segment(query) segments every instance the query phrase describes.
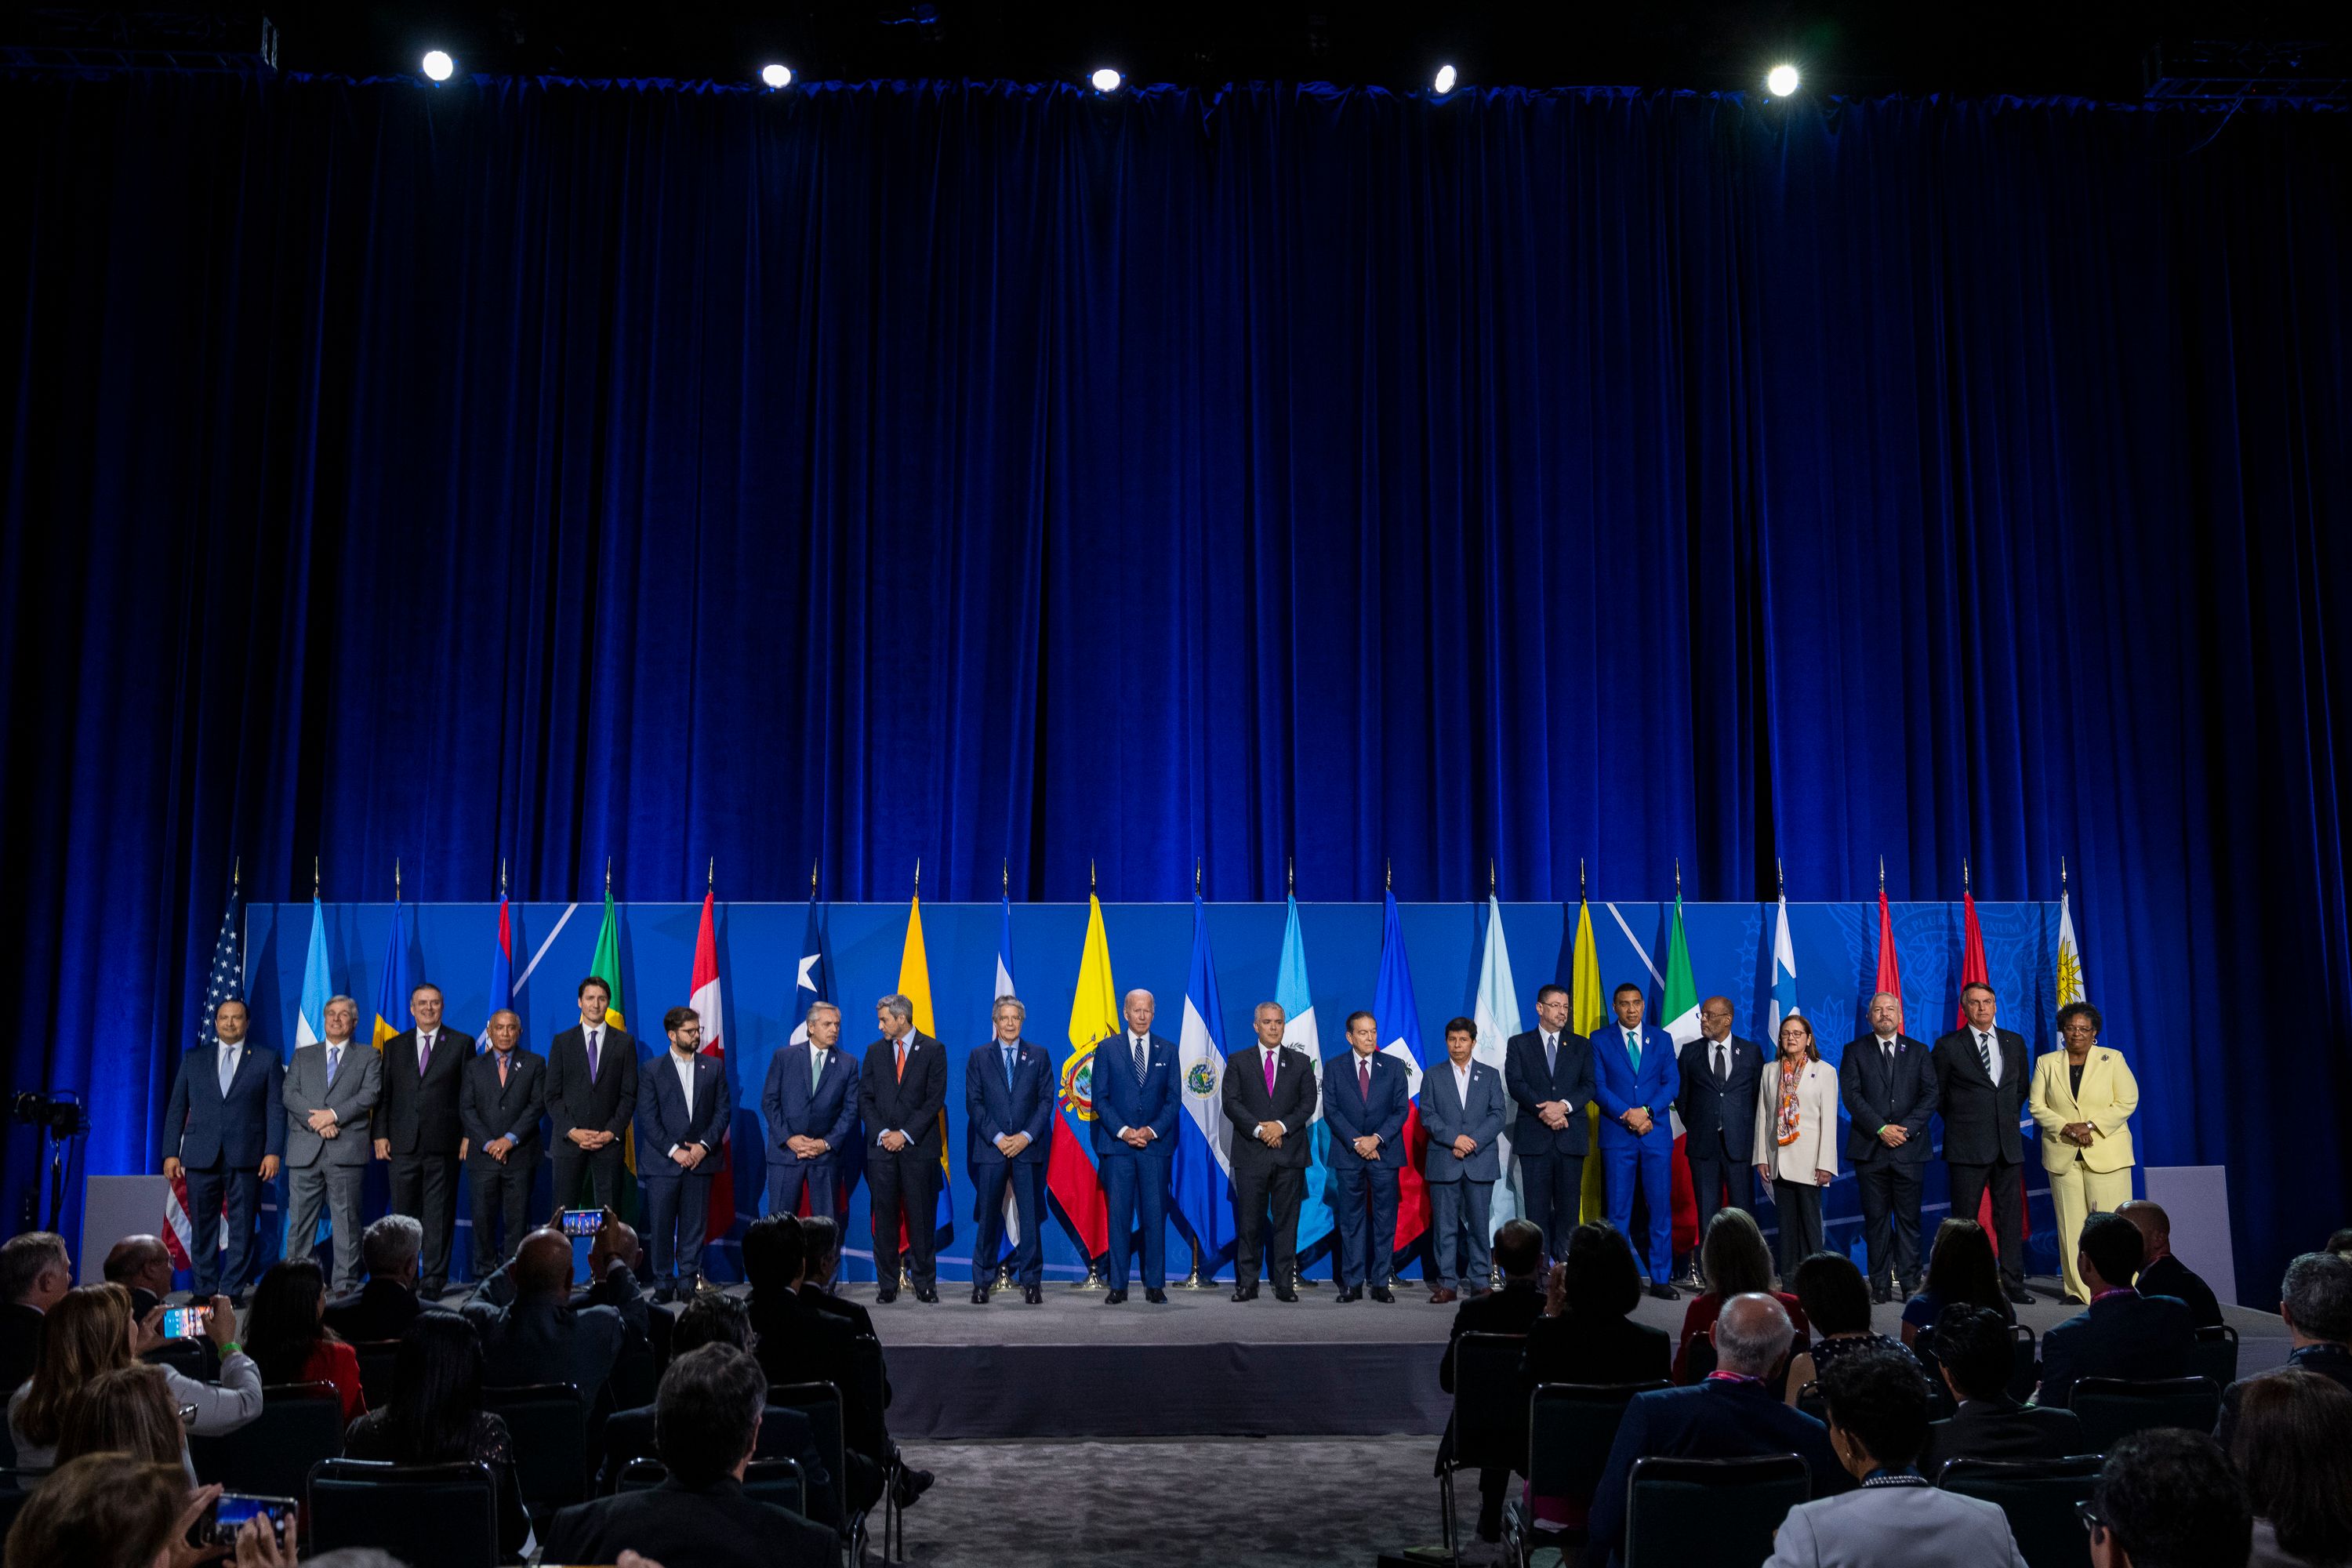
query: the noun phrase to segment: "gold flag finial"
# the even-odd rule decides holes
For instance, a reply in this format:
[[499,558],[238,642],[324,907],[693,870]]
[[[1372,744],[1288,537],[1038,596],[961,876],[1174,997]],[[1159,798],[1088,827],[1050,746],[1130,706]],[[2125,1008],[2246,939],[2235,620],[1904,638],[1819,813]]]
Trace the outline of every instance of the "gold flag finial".
[[1674,864],[1675,884],[1678,901],[1682,892],[1682,880],[1679,864],[1679,858],[1675,857]]
[[813,858],[811,878],[811,900],[814,901],[818,890],[819,858]]
[[1392,858],[1384,859],[1384,889],[1392,891],[1393,881],[1392,866]]
[[1004,897],[1009,902],[1009,857],[1004,857],[1001,863],[1001,879]]
[[241,887],[241,856],[233,858],[233,871],[232,875],[233,891]]

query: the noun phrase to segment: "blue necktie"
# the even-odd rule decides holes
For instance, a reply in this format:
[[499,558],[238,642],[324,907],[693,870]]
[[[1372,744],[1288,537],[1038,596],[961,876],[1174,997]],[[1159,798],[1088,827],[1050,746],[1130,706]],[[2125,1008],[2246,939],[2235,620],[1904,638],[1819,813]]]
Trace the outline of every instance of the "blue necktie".
[[1015,1051],[1013,1047],[1007,1046],[1003,1050],[1005,1075],[1008,1090],[1013,1088],[1014,1078]]
[[1635,1032],[1629,1030],[1625,1032],[1628,1051],[1634,1072],[1638,1075],[1641,1067],[1642,1052],[1639,1037]]

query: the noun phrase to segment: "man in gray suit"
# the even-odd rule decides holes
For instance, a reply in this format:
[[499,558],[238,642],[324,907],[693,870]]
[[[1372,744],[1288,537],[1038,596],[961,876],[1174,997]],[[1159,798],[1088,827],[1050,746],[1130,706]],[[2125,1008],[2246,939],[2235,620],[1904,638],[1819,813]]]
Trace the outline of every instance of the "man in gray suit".
[[324,1041],[296,1048],[280,1096],[287,1114],[286,1164],[289,1172],[290,1200],[284,1256],[290,1259],[311,1257],[317,1223],[322,1202],[330,1216],[333,1247],[334,1295],[357,1290],[362,1279],[360,1217],[365,1171],[371,1156],[369,1118],[381,1092],[381,1059],[374,1049],[355,1040],[358,1009],[355,999],[341,995],[330,998],[323,1011]]
[[[1490,1289],[1491,1273],[1489,1237],[1491,1189],[1501,1173],[1497,1142],[1504,1130],[1508,1102],[1502,1077],[1494,1067],[1475,1060],[1476,1026],[1470,1018],[1456,1016],[1444,1028],[1448,1061],[1423,1078],[1420,1118],[1429,1139],[1424,1173],[1429,1191],[1439,1280],[1429,1300],[1433,1303],[1452,1302],[1463,1292],[1475,1298]],[[1467,1229],[1468,1268],[1460,1268],[1464,1229]]]

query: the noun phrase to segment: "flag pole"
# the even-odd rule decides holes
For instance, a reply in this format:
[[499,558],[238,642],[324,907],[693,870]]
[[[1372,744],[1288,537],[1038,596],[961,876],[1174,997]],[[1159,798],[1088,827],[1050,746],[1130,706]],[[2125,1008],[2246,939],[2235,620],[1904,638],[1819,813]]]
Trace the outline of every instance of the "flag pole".
[[314,854],[314,902],[320,898],[320,858]]

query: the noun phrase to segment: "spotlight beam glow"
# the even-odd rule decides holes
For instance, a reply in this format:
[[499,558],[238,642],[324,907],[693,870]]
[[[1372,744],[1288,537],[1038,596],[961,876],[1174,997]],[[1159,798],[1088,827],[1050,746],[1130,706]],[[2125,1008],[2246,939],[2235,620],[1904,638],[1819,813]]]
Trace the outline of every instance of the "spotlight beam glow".
[[1791,64],[1782,63],[1770,68],[1766,79],[1767,89],[1775,96],[1783,98],[1792,95],[1798,89],[1801,79],[1797,68]]

